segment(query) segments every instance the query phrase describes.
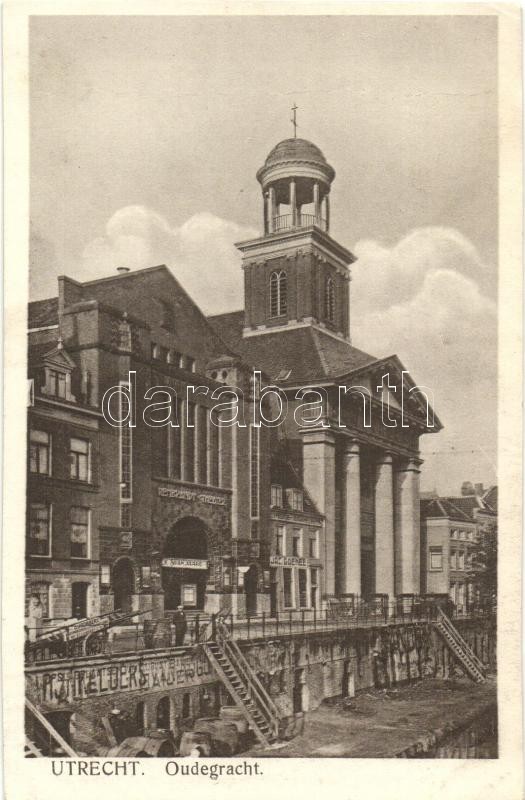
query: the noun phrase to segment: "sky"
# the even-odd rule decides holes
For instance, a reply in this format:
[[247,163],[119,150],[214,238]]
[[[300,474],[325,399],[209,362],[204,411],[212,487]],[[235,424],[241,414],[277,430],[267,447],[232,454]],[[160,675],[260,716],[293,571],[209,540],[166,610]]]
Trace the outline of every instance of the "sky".
[[457,494],[463,481],[496,483],[497,278],[497,124],[496,19],[487,16],[159,17],[32,17],[30,29],[30,166],[30,299],[57,295],[56,277],[62,273],[83,281],[112,274],[119,265],[135,269],[165,262],[206,314],[242,308],[243,294],[240,254],[233,243],[260,234],[262,223],[261,194],[254,175],[275,143],[292,135],[290,106],[298,104],[298,135],[318,145],[337,172],[331,194],[331,235],[358,256],[352,268],[350,324],[353,344],[379,357],[397,353],[417,383],[431,388],[444,431],[422,438],[422,489]]

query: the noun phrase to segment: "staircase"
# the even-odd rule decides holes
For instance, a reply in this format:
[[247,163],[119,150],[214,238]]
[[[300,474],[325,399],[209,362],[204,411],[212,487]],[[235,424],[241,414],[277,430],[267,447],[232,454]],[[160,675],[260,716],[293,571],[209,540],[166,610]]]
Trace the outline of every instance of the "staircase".
[[212,627],[211,637],[202,642],[208,659],[236,705],[241,711],[261,745],[267,746],[278,738],[279,730],[280,714],[273,701],[242,653],[236,642],[232,639],[226,626],[218,619]]
[[461,636],[456,628],[448,617],[442,610],[438,608],[438,616],[435,626],[453,654],[463,667],[469,676],[477,683],[481,683],[485,681],[486,677],[486,669],[484,665],[477,657],[469,646]]
[[29,758],[42,757],[65,757],[76,758],[77,754],[45,717],[26,697],[25,702],[25,727],[26,733],[24,751],[24,756]]

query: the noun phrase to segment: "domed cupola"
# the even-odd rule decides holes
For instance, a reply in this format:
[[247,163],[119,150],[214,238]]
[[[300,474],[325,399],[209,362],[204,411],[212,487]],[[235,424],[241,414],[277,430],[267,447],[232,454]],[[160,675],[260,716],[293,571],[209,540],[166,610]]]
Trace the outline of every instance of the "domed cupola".
[[329,228],[329,194],[331,184],[335,176],[335,171],[328,163],[321,150],[311,142],[300,138],[290,138],[279,142],[268,155],[263,166],[257,171],[257,178],[262,187],[264,202],[264,231],[265,235],[279,232],[283,230],[307,228],[315,226],[327,232]]

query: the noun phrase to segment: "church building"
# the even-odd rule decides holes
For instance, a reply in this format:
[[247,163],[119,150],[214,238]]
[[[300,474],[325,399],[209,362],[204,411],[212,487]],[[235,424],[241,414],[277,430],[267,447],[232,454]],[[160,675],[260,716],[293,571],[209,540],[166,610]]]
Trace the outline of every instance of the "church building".
[[[83,282],[60,276],[57,297],[29,303],[29,376],[33,393],[28,415],[28,476],[26,565],[28,606],[39,605],[45,623],[117,610],[143,610],[158,618],[182,605],[189,611],[210,613],[227,607],[240,615],[323,608],[332,598],[389,598],[420,593],[419,437],[442,427],[428,402],[395,354],[379,359],[351,346],[350,269],[355,256],[330,236],[330,192],[335,173],[317,146],[295,137],[275,146],[258,172],[262,210],[261,237],[238,244],[244,273],[245,303],[241,311],[206,318],[174,277],[177,265],[130,271],[124,267],[108,278]],[[141,422],[153,388],[167,387],[176,401],[169,420],[146,426]],[[246,425],[225,425],[215,401],[233,387],[243,389]],[[279,390],[289,408],[280,425],[255,425],[255,403],[269,419],[273,403],[261,397],[269,385]],[[127,423],[112,426],[102,408],[109,391]],[[136,426],[126,416],[135,399]],[[323,398],[318,409],[310,398]],[[302,417],[297,412],[310,401]]]

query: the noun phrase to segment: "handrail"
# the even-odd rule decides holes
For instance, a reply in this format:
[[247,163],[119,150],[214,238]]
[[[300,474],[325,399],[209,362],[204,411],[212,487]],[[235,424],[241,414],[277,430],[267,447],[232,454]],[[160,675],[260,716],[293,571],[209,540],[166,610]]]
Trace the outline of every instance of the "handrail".
[[48,733],[70,758],[77,758],[77,754],[55,729],[47,719],[33,704],[26,696],[25,698],[25,707],[38,721],[46,730]]
[[471,647],[464,639],[448,617],[442,610],[441,608],[438,608],[438,620],[443,624],[445,628],[455,640],[457,644],[468,651],[468,656],[483,673],[486,671],[486,667],[480,659],[476,655]]
[[267,704],[271,709],[275,716],[279,717],[280,715],[278,710],[272,698],[260,681],[257,675],[245,657],[238,645],[234,640],[229,640],[228,643],[230,647],[236,654],[238,660],[242,665],[244,671],[249,671],[248,676],[256,685],[259,689],[260,693]]
[[237,663],[236,664],[241,670],[248,684],[252,685],[255,692],[262,704],[268,706],[270,711],[267,716],[272,725],[277,725],[272,715],[279,718],[279,712],[271,697],[262,684],[237,644],[230,636],[225,624],[218,623],[223,640],[234,655],[234,659]]

